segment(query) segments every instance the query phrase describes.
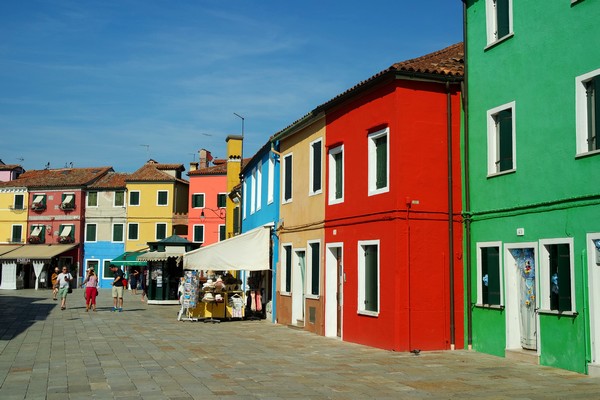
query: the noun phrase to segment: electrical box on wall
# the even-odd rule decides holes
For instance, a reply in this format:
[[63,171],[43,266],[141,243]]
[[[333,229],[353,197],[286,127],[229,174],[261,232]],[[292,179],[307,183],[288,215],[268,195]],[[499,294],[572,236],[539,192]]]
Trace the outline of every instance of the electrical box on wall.
[[524,228],[517,228],[516,232],[517,236],[524,236]]

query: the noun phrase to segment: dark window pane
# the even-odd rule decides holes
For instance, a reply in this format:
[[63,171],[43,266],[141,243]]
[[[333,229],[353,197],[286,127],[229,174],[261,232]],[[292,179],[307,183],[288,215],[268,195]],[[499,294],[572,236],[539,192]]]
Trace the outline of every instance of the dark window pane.
[[497,39],[502,38],[510,33],[510,25],[509,4],[509,0],[496,0],[497,14]]
[[311,243],[311,258],[312,256],[311,265],[311,295],[319,295],[320,266],[320,243]]
[[367,245],[365,248],[365,301],[364,308],[368,311],[378,311],[378,281],[377,276],[378,272],[377,249],[377,245]]
[[338,152],[333,155],[335,164],[335,199],[341,199],[343,194],[343,161],[342,152]]
[[484,280],[482,283],[482,300],[483,304],[496,305],[500,305],[500,274],[499,251],[498,247],[481,248],[482,270],[482,276]]
[[284,183],[284,200],[287,201],[292,198],[292,156],[285,157]]
[[498,131],[498,138],[499,142],[498,147],[498,155],[499,171],[505,171],[513,168],[512,149],[513,145],[512,140],[512,109],[508,109],[499,112],[496,116],[496,120]]
[[376,188],[379,189],[383,188],[387,186],[387,136],[383,136],[375,139],[376,154]]
[[315,192],[321,190],[321,143],[320,141],[312,144],[313,154],[313,180],[312,191]]

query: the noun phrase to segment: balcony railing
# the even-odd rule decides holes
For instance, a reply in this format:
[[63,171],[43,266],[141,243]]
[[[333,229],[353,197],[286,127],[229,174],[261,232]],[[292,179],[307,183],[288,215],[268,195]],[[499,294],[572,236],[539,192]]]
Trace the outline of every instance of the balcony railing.
[[28,242],[31,244],[39,244],[43,243],[43,241],[41,237],[39,236],[31,236],[28,238]]
[[60,209],[64,211],[70,211],[75,209],[75,203],[61,203],[60,205]]
[[46,204],[42,203],[34,203],[31,205],[31,209],[34,211],[42,211],[46,209]]
[[59,236],[58,238],[58,242],[62,244],[67,244],[72,243],[74,242],[74,238],[70,236]]

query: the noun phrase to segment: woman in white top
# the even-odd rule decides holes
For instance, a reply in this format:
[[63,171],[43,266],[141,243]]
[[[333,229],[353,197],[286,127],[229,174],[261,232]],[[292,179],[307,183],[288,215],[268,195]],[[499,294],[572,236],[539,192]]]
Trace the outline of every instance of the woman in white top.
[[64,266],[61,273],[57,276],[57,282],[59,287],[58,294],[61,300],[61,310],[66,309],[66,299],[70,283],[73,279],[72,275],[68,271],[68,267]]

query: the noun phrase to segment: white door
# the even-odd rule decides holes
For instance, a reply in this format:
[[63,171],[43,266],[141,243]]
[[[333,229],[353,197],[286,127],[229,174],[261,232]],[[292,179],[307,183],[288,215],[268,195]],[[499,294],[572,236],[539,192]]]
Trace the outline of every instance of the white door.
[[342,298],[343,282],[342,243],[327,245],[326,261],[325,292],[325,336],[332,337],[341,337],[343,296]]
[[589,307],[590,321],[591,357],[591,364],[600,366],[600,233],[587,234],[588,276],[589,298],[590,303]]
[[292,266],[292,318],[291,323],[295,325],[304,326],[305,287],[305,273],[306,269],[305,250],[295,250],[295,259]]

